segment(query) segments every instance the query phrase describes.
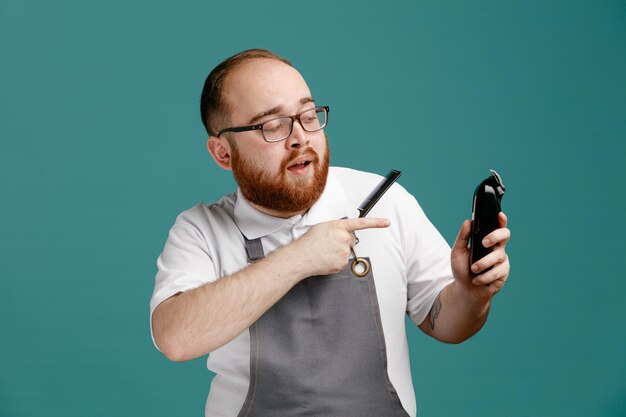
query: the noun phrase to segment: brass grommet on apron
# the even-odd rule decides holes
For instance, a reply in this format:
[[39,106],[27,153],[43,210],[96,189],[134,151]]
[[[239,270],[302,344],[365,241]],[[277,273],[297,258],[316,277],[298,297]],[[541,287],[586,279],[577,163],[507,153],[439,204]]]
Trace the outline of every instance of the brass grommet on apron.
[[[354,251],[354,247],[351,247],[351,251],[353,258],[351,265],[351,270],[354,276],[361,278],[364,277],[369,273],[370,269],[370,265],[368,261],[364,258],[357,257]],[[361,265],[364,270],[360,271],[356,268]]]
[[[358,277],[364,277],[369,273],[370,267],[369,263],[366,259],[362,258],[356,258],[352,261],[351,266],[351,270],[354,275]],[[359,272],[357,268],[359,264],[363,266],[363,271]]]

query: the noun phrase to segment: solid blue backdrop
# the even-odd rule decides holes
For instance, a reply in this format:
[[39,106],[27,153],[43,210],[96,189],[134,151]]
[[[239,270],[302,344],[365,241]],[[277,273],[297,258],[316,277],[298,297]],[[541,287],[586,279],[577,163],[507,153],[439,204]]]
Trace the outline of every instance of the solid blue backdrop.
[[0,416],[163,416],[201,415],[211,378],[202,358],[188,363],[170,363],[151,346],[147,312],[158,256],[177,213],[199,202],[211,202],[235,189],[231,175],[217,168],[205,150],[206,135],[199,119],[199,94],[208,71],[225,57],[253,46],[271,49],[291,60],[302,72],[318,102],[333,107],[328,132],[334,164],[386,174],[391,167],[404,171],[400,181],[416,198],[450,244],[470,210],[473,188],[495,167],[508,187],[503,203],[513,234],[508,250],[513,268],[508,285],[496,298],[487,325],[476,337],[461,345],[446,345],[430,340],[410,324],[411,361],[420,416],[626,416],[626,365],[624,247],[626,103],[626,5],[619,1],[444,2],[229,2],[59,2],[2,0],[0,8],[0,295]]

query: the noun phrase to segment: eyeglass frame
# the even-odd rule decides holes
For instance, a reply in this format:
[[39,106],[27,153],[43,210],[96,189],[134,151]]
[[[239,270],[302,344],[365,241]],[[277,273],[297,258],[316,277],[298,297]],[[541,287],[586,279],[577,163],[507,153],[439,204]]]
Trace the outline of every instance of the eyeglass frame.
[[[246,126],[225,128],[219,131],[215,136],[218,138],[224,133],[229,132],[241,132],[257,130],[261,130],[263,141],[270,143],[276,143],[287,139],[293,131],[293,125],[296,120],[300,124],[304,131],[311,133],[319,131],[323,129],[327,126],[328,122],[329,106],[317,106],[311,109],[308,109],[295,115],[289,116],[284,116],[271,119],[259,124]],[[282,139],[270,141],[266,139],[263,130],[263,125],[270,122],[280,119],[287,119],[287,118],[291,119],[289,134]],[[325,124],[318,129],[310,131],[305,128],[300,119],[301,115],[312,110],[316,110],[319,109],[323,109],[325,113]]]

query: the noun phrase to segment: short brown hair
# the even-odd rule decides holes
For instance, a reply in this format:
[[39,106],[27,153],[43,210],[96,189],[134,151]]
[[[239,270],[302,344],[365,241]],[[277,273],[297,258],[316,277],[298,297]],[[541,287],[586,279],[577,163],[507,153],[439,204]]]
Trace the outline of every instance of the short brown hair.
[[264,58],[277,60],[293,67],[289,61],[282,57],[268,50],[262,49],[251,49],[236,54],[228,58],[215,67],[210,73],[205,81],[201,96],[200,108],[201,118],[207,132],[211,135],[217,134],[216,126],[221,120],[225,119],[230,110],[227,105],[223,100],[222,93],[223,84],[227,76],[235,67],[248,60],[258,58]]

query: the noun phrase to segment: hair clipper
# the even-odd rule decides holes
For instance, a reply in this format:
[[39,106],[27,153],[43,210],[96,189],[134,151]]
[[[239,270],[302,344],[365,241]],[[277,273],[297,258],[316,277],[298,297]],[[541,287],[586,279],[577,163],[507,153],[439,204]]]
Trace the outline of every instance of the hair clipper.
[[480,183],[474,192],[472,214],[472,227],[470,239],[471,261],[471,265],[491,252],[493,248],[485,248],[482,244],[482,240],[491,232],[499,228],[498,215],[501,210],[501,200],[505,191],[505,187],[499,174],[494,170],[490,170],[491,175]]

